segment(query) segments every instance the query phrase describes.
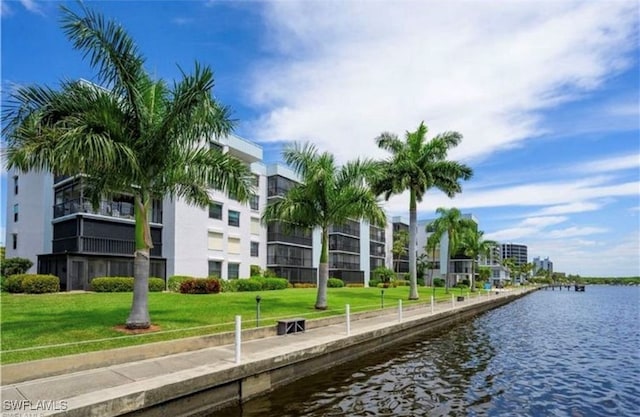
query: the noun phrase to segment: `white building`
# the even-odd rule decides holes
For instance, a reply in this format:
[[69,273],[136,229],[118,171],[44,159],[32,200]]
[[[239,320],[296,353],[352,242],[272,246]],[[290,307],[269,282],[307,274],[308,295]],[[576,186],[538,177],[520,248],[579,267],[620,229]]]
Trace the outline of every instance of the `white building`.
[[533,271],[532,271],[534,276],[535,275],[541,270],[548,272],[549,274],[553,273],[553,263],[547,256],[544,260],[539,257],[535,257],[532,262],[534,266]]

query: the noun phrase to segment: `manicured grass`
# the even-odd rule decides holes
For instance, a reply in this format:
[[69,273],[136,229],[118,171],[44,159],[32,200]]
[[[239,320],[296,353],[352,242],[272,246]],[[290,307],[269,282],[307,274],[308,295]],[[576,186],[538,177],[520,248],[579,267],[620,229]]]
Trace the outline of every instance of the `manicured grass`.
[[[1,335],[2,351],[1,360],[3,364],[133,345],[233,330],[234,315],[242,315],[244,329],[256,327],[256,294],[261,296],[261,326],[272,325],[282,317],[302,316],[308,319],[340,314],[344,314],[344,305],[350,304],[352,313],[381,308],[381,290],[376,288],[332,288],[328,290],[329,309],[320,313],[314,307],[316,288],[273,291],[228,293],[205,295],[187,295],[172,293],[149,293],[149,306],[152,323],[161,327],[159,332],[127,336],[113,327],[124,324],[129,311],[132,293],[66,293],[31,295],[2,293],[0,297],[1,307]],[[385,307],[395,307],[401,298],[405,306],[414,303],[406,300],[408,293],[408,287],[384,289]],[[428,303],[432,294],[432,288],[420,287],[420,303]],[[436,290],[436,299],[450,299],[442,287]],[[459,294],[459,290],[452,290],[454,294]],[[65,346],[52,347],[61,344]]]

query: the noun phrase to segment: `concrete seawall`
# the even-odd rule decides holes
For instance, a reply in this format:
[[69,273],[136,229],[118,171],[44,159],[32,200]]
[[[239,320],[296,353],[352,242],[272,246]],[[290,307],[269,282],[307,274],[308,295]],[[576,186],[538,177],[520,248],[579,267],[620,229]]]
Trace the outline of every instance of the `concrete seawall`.
[[2,393],[4,399],[49,400],[64,402],[64,410],[54,410],[41,414],[72,416],[185,416],[204,415],[216,409],[243,402],[304,377],[312,375],[376,350],[380,350],[422,333],[442,329],[508,303],[524,295],[527,291],[513,291],[499,295],[493,295],[459,303],[454,307],[449,303],[440,303],[432,314],[429,305],[405,310],[401,322],[392,310],[381,316],[379,311],[364,315],[358,320],[352,320],[350,337],[346,335],[344,317],[329,318],[325,324],[309,322],[305,333],[283,336],[264,337],[242,342],[243,355],[241,364],[234,363],[234,346],[229,344],[189,351],[161,357],[152,357],[74,373],[14,383],[8,386],[3,383]]

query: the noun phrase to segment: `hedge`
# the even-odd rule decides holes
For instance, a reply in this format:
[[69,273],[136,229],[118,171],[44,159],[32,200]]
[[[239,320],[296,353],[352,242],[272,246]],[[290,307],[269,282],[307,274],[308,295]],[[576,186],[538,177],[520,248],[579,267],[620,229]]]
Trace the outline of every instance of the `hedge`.
[[180,290],[180,286],[183,281],[191,279],[195,279],[195,277],[189,276],[183,276],[175,275],[170,277],[169,276],[167,287],[168,285],[168,290],[174,292],[179,292]]
[[436,287],[445,287],[445,280],[441,278],[434,278],[433,281],[433,286]]
[[[92,291],[99,292],[132,292],[134,287],[134,277],[96,277],[91,280],[90,286]],[[164,290],[165,284],[163,279],[159,278],[151,277],[148,283],[150,293],[151,292],[160,292]]]
[[220,280],[221,290],[221,292],[225,293],[226,292],[237,292],[238,290],[238,282],[241,280],[232,279],[234,280],[230,280],[226,279],[228,280]]
[[293,283],[293,288],[316,288],[316,284],[312,283]]
[[221,290],[220,281],[216,278],[212,278],[200,279],[192,278],[183,281],[180,286],[180,293],[187,294],[218,294]]
[[369,282],[369,287],[374,288],[379,286],[377,285],[381,283],[381,281],[380,280],[374,279],[370,279]]
[[242,292],[255,291],[278,290],[286,289],[289,285],[288,280],[281,278],[265,278],[254,277],[247,279],[240,279],[236,280],[237,291]]
[[327,287],[330,288],[340,288],[344,287],[344,283],[341,279],[335,278],[329,278],[327,283]]
[[364,284],[362,283],[349,283],[345,285],[347,286],[345,287],[350,288],[363,288],[364,286]]
[[60,283],[58,277],[51,275],[29,274],[17,274],[7,278],[4,284],[6,291],[13,293],[23,293],[21,292],[36,294],[58,292],[60,291]]

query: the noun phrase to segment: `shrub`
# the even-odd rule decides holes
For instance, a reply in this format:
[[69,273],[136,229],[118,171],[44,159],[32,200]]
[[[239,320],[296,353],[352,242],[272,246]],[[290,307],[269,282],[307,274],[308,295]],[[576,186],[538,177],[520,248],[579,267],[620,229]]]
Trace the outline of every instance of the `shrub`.
[[350,288],[363,288],[364,286],[364,284],[362,283],[349,283],[345,285],[347,286],[345,287]]
[[[134,287],[134,277],[97,277],[92,279],[90,286],[91,290],[97,292],[132,292]],[[160,292],[164,290],[165,286],[164,280],[162,278],[150,277],[148,281],[149,292]]]
[[425,286],[425,282],[424,277],[417,277],[417,285],[420,286]]
[[484,287],[485,281],[477,281],[474,283],[474,287],[477,289],[483,289]]
[[470,286],[470,283],[468,279],[464,279],[458,284],[462,284],[468,287]]
[[393,280],[394,287],[403,286],[408,286],[410,285],[410,281],[406,280],[395,280],[394,282]]
[[461,282],[457,284],[456,283],[455,288],[462,289],[467,289],[469,288],[467,284],[466,286],[465,284]]
[[373,271],[374,277],[375,279],[380,281],[384,283],[387,282],[387,283],[391,281],[395,278],[395,274],[392,270],[388,268],[383,266],[379,266]]
[[13,258],[8,258],[4,259],[0,268],[0,275],[7,277],[12,275],[16,275],[25,274],[27,270],[33,266],[33,262],[27,258],[15,257]]
[[175,275],[168,278],[168,287],[169,291],[175,292],[179,292],[180,290],[180,286],[183,281],[190,279],[194,279],[194,277],[188,276],[183,276]]
[[445,287],[445,280],[441,278],[434,278],[433,281],[433,286],[436,287]]
[[335,278],[329,278],[327,284],[328,288],[340,288],[344,287],[345,284],[344,283],[341,279]]
[[269,269],[264,269],[266,270],[262,271],[262,276],[266,278],[273,278],[277,277],[277,274],[273,271]]
[[252,277],[255,276],[262,276],[262,271],[259,265],[250,265],[250,274]]
[[238,281],[240,280],[232,279],[234,280],[230,280],[226,279],[228,280],[220,280],[221,290],[221,292],[225,293],[226,292],[237,292],[238,290]]
[[221,288],[220,282],[217,278],[213,278],[201,279],[192,278],[183,281],[180,285],[180,293],[187,294],[204,294],[219,293]]
[[316,284],[312,283],[293,283],[293,288],[316,288]]
[[282,290],[288,288],[288,280],[283,278],[264,278],[262,283],[263,285],[263,290]]
[[262,290],[263,283],[260,279],[252,278],[247,279],[241,279],[237,280],[237,288],[239,292],[258,291]]
[[369,287],[373,288],[378,287],[378,284],[380,284],[380,281],[375,279],[370,279],[369,283]]
[[58,277],[51,275],[27,274],[28,275],[23,275],[22,284],[23,291],[26,293],[35,294],[60,292],[60,281]]
[[5,284],[5,288],[7,292],[12,293],[23,293],[22,281],[25,276],[23,273],[18,275],[13,275],[6,278]]

